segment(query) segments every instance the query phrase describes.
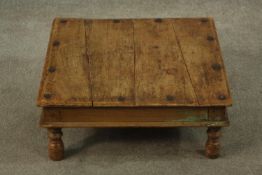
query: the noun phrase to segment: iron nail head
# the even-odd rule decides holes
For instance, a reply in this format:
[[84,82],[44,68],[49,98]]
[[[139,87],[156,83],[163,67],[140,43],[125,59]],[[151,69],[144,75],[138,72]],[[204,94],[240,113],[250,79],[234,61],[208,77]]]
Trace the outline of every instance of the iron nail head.
[[60,44],[61,43],[57,40],[56,39],[53,43],[53,46],[59,46]]

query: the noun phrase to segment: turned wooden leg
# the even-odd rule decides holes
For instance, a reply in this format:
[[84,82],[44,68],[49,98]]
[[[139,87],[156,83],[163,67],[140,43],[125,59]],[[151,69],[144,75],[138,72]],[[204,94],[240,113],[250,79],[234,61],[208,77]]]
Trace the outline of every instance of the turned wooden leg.
[[219,157],[220,147],[219,138],[221,135],[221,128],[219,127],[209,127],[207,131],[208,138],[206,144],[205,148],[206,156],[209,158],[214,159],[218,157]]
[[61,128],[48,128],[48,141],[49,139],[48,148],[48,154],[50,159],[56,161],[62,160],[64,156],[64,145],[62,139],[62,133]]

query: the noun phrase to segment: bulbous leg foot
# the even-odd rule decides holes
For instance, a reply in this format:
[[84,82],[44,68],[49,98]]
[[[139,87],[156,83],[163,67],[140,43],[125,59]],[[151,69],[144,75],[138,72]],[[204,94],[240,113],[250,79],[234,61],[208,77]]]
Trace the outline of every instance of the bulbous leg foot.
[[62,139],[62,133],[61,128],[49,128],[48,131],[48,141],[49,139],[48,148],[48,154],[50,159],[56,161],[62,160],[64,156],[64,145]]
[[206,156],[209,158],[214,159],[219,157],[220,149],[219,137],[221,136],[221,128],[219,127],[209,127],[207,131],[208,138],[206,143],[205,150]]

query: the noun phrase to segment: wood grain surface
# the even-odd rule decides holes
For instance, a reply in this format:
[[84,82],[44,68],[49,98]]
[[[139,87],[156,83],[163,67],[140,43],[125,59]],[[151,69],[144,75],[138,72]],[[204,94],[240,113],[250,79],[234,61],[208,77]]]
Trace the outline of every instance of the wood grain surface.
[[93,106],[105,106],[109,105],[116,106],[132,106],[135,104],[134,97],[134,57],[133,30],[133,26],[132,21],[121,20],[117,21],[113,20],[99,20],[94,21],[86,21],[86,35],[87,51],[91,66],[91,78],[92,90]]
[[[169,107],[157,107],[152,107],[110,107],[112,108],[104,107],[88,107],[77,108],[73,107],[69,108],[53,107],[44,107],[42,115],[40,122],[40,127],[51,128],[64,128],[71,127],[75,128],[82,127],[173,127],[182,126],[205,127],[203,126],[212,127],[222,126],[224,127],[229,125],[227,117],[222,113],[216,116],[216,120],[209,116],[209,108],[203,107],[175,107],[177,108]],[[214,113],[220,113],[215,110],[217,109],[212,109]]]
[[177,37],[185,62],[189,74],[200,106],[205,105],[209,106],[216,105],[228,105],[232,104],[227,83],[223,62],[220,51],[217,37],[214,26],[214,21],[210,19],[206,21],[202,20],[186,19],[175,19],[174,22],[174,29],[176,33]]
[[158,20],[151,19],[153,20],[138,20],[134,21],[135,51],[135,58],[136,66],[135,64],[136,90],[136,105],[142,106],[153,105],[170,105],[198,105],[197,101],[182,55],[173,29],[172,20],[164,19]]
[[39,92],[38,101],[38,106],[61,106],[68,107],[73,106],[92,107],[107,106],[111,107],[118,106],[127,106],[131,107],[142,106],[191,106],[195,107],[202,106],[230,106],[232,103],[223,61],[214,24],[213,18],[159,19],[126,19],[104,20],[64,19],[58,18],[54,20],[41,83]]
[[86,56],[85,29],[84,20],[73,20],[55,19],[53,23],[53,27],[51,33],[43,75],[39,93],[38,104],[42,106],[49,105],[79,105],[92,106],[92,103],[90,87],[90,82],[88,77],[89,73],[89,66],[88,60]]

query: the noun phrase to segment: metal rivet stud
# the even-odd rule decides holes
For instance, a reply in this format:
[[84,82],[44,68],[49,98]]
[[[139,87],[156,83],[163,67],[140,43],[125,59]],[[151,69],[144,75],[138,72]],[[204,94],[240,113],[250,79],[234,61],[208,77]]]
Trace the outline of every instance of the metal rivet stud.
[[67,22],[67,20],[66,19],[62,19],[61,18],[60,23],[64,23],[63,24]]
[[48,92],[44,94],[44,98],[49,99],[52,97],[52,94]]
[[120,23],[120,20],[118,19],[113,20],[114,23]]
[[60,42],[56,40],[53,42],[53,46],[59,46],[60,44]]
[[52,66],[51,65],[48,69],[49,72],[52,73],[56,71],[56,68]]
[[153,21],[158,22],[160,22],[158,23],[162,22],[162,19],[158,18]]
[[221,70],[221,65],[216,63],[214,64],[212,64],[212,68],[213,70],[217,71]]
[[214,39],[215,38],[211,36],[207,36],[207,40],[209,41],[213,41]]
[[207,18],[206,18],[202,18],[200,21],[204,23],[209,21],[208,20]]
[[156,45],[154,46],[153,47],[153,48],[158,49],[160,47]]
[[121,96],[119,96],[118,99],[118,101],[125,101],[125,97]]
[[168,95],[166,97],[167,102],[168,101],[172,101],[176,98],[174,96]]
[[220,100],[225,100],[226,98],[226,96],[224,95],[219,95],[218,98]]

